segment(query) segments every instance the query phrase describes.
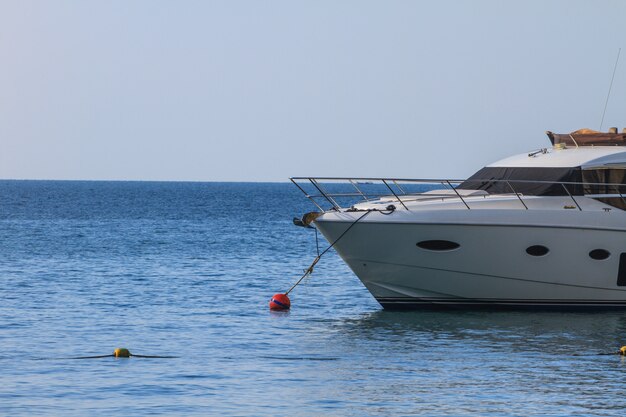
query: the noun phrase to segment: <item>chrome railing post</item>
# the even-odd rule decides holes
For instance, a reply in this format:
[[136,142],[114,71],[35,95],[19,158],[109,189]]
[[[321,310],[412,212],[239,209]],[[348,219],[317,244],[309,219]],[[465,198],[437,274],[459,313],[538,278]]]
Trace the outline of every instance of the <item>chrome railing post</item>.
[[513,192],[517,197],[522,204],[527,211],[528,209],[528,208],[526,204],[523,201],[520,196],[515,190],[508,180],[507,179],[506,183]]
[[396,180],[393,180],[394,185],[404,194],[406,194],[406,193],[403,189],[397,182]]
[[354,183],[352,179],[349,179],[349,181],[354,187],[358,193],[362,196],[365,201],[368,201],[368,198],[366,196],[360,189],[357,185],[357,184]]
[[315,200],[312,196],[307,193],[306,192],[293,178],[290,178],[291,182],[299,188],[303,193],[319,210],[323,212],[325,211]]
[[[445,181],[441,181],[440,183],[444,190],[445,190]],[[441,201],[444,202],[445,200],[443,194],[441,197]]]
[[615,188],[620,197],[620,198],[624,204],[626,204],[626,200],[624,199],[623,195],[620,190],[620,185],[616,184],[614,184],[615,186]]
[[574,198],[572,194],[571,194],[567,188],[564,183],[560,183],[563,187],[566,192],[575,204],[579,211],[582,211],[582,209],[575,199]]
[[327,201],[331,203],[331,204],[335,210],[340,210],[341,207],[336,203],[336,202],[329,194],[322,190],[321,185],[317,182],[315,178],[309,178],[309,180],[316,188],[322,195],[323,197],[327,199]]
[[406,206],[398,196],[388,184],[385,179],[381,179],[382,181],[392,193],[395,197],[400,203],[407,211],[409,210]]
[[455,193],[461,200],[468,210],[471,208],[469,206],[463,198],[458,192],[451,184],[449,180],[446,180],[446,182]]

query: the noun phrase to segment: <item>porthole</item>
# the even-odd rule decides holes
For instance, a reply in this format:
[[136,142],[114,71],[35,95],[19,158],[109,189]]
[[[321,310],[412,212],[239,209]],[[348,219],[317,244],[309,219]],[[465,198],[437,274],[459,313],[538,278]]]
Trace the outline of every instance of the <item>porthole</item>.
[[610,255],[610,254],[611,253],[606,250],[602,249],[595,249],[589,252],[589,257],[595,260],[603,260],[607,259]]
[[540,245],[534,245],[532,246],[531,246],[526,249],[526,253],[527,253],[532,256],[544,256],[549,253],[549,249],[547,247]]
[[432,251],[450,251],[459,248],[460,244],[451,241],[443,240],[425,240],[427,241],[422,241],[415,244],[420,248]]

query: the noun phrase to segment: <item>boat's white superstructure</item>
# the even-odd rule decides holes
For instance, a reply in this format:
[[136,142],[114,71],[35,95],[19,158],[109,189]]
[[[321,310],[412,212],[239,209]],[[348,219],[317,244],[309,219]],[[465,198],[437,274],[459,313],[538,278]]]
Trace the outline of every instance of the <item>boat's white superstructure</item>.
[[[582,146],[570,135],[574,143],[558,143],[552,148],[515,156],[487,166],[466,181],[434,180],[296,178],[292,179],[323,210],[313,223],[331,243],[337,241],[334,248],[378,301],[386,308],[449,307],[453,306],[626,308],[626,146],[606,145]],[[344,208],[340,201],[355,197],[362,199]],[[338,189],[338,182],[352,187],[351,193]],[[332,205],[331,209],[323,209],[320,197]],[[316,193],[305,191],[305,181]],[[416,193],[415,187],[429,190]]]

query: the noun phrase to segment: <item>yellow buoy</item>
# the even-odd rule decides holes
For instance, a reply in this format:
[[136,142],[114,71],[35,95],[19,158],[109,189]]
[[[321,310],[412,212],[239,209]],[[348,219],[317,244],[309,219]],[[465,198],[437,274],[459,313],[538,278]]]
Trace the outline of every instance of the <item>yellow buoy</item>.
[[114,351],[113,356],[117,358],[129,358],[131,355],[130,351],[128,349],[124,348],[116,348]]

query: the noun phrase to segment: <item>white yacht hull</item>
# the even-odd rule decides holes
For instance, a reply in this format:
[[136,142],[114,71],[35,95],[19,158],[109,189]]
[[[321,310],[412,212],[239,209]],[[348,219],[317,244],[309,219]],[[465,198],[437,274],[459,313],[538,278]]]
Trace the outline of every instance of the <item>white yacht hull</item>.
[[[375,211],[352,227],[333,247],[384,308],[497,307],[515,308],[530,307],[553,308],[626,308],[626,283],[617,280],[620,274],[626,274],[626,266],[620,273],[620,259],[626,251],[626,232],[620,225],[626,226],[626,216],[619,212],[589,214],[581,211],[484,210],[448,211],[412,213],[398,211],[388,216]],[[334,242],[362,212],[325,213],[315,223],[330,243]],[[430,240],[445,240],[460,244],[457,249],[440,251],[421,249],[416,243]],[[525,250],[532,245],[542,245],[550,250],[545,256],[531,256]],[[605,260],[591,259],[589,252],[596,249],[604,249],[611,255]]]

